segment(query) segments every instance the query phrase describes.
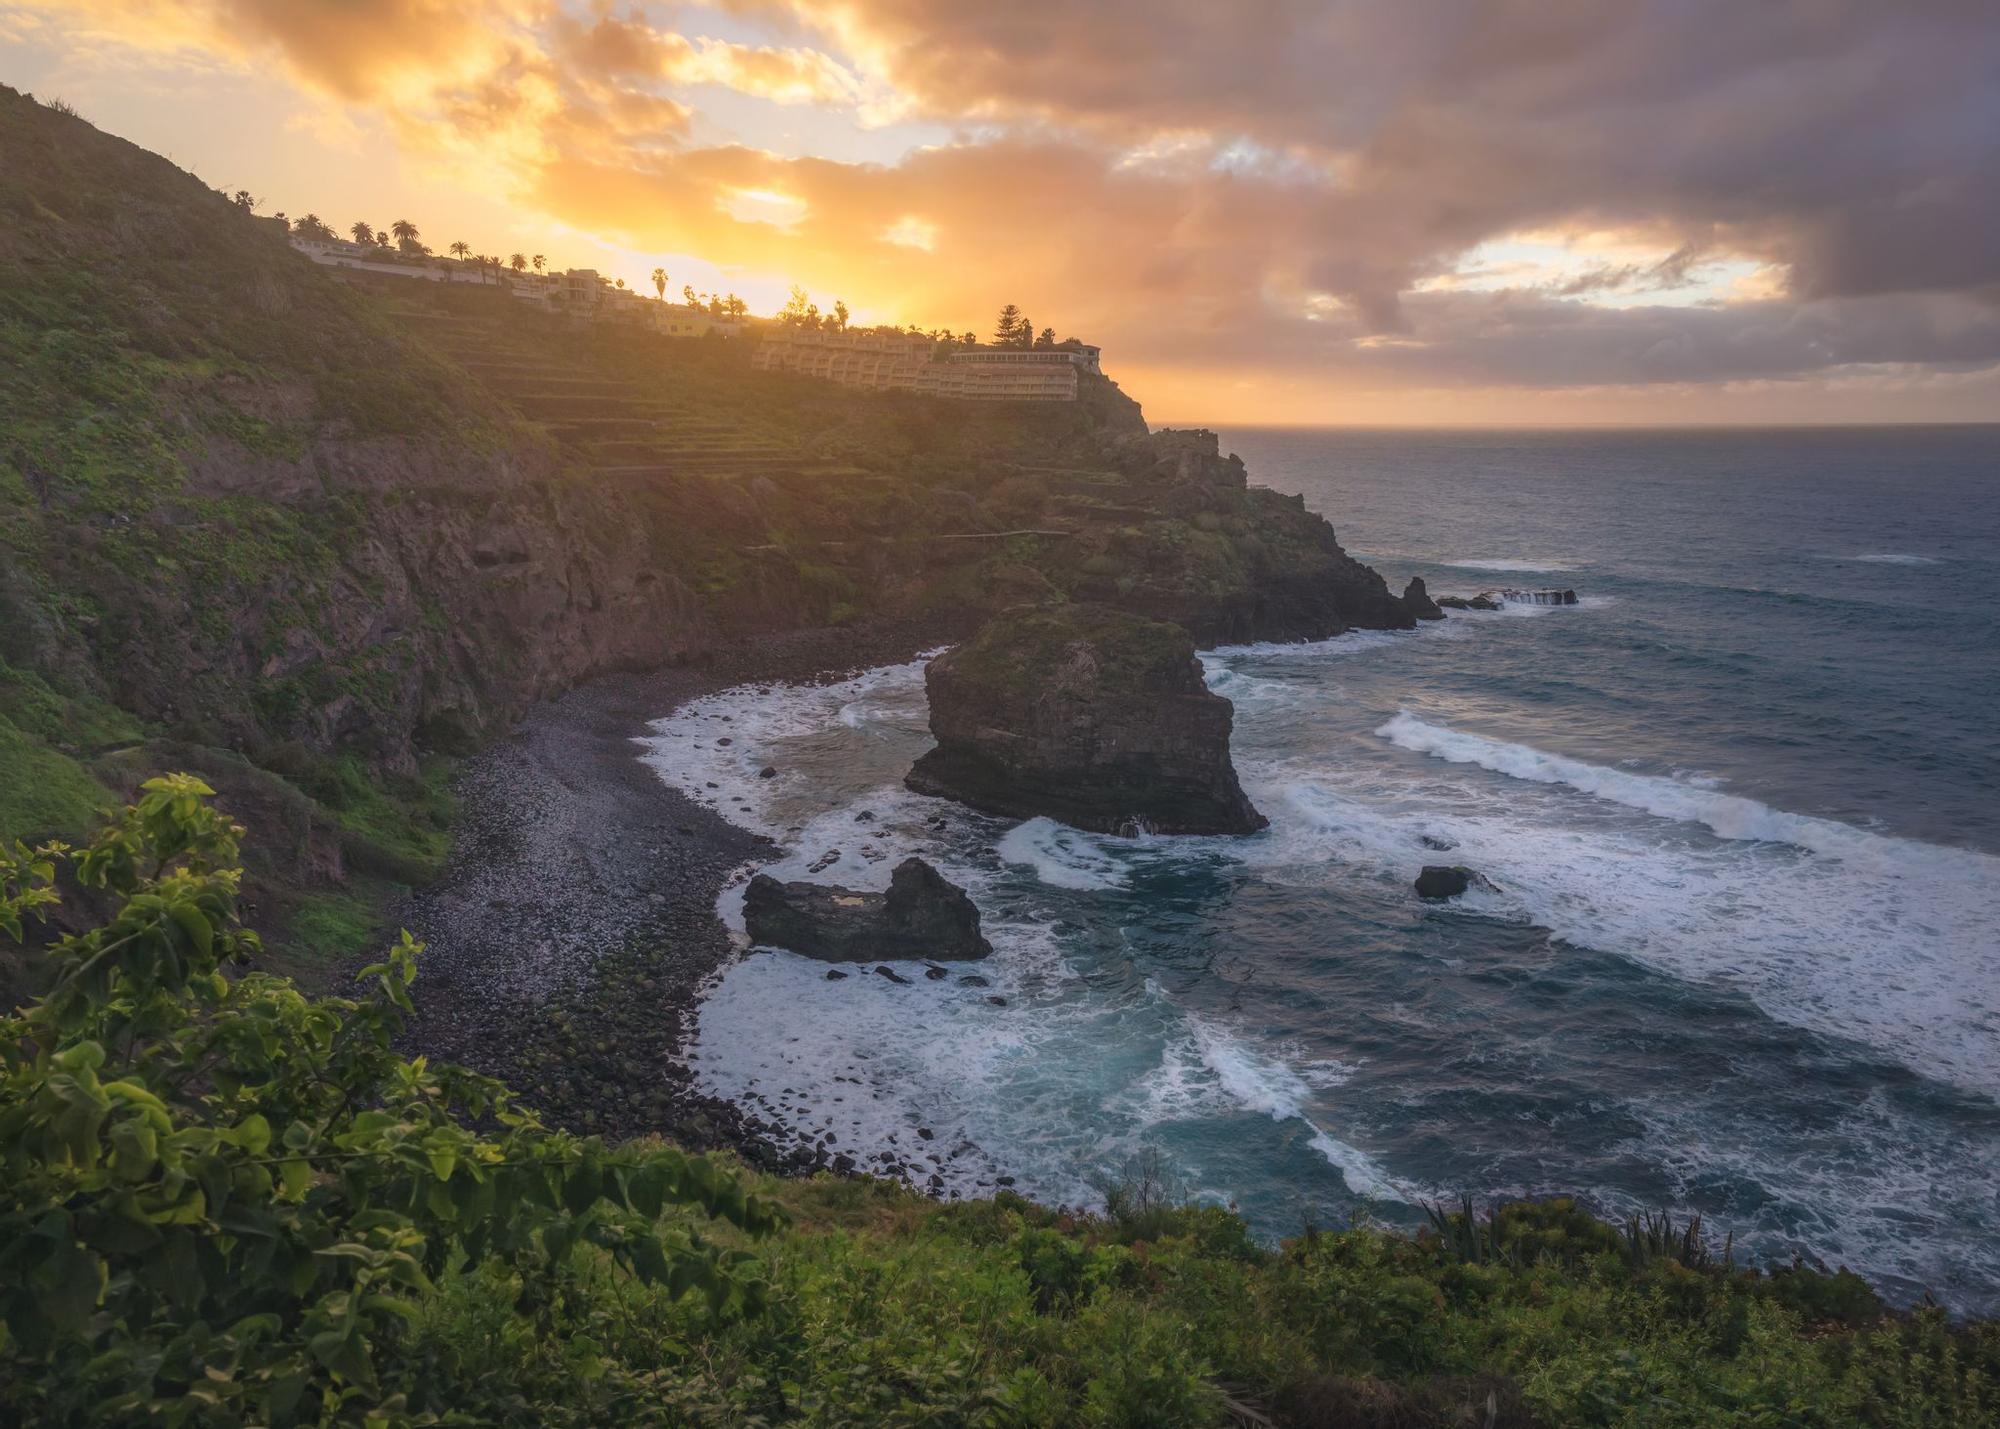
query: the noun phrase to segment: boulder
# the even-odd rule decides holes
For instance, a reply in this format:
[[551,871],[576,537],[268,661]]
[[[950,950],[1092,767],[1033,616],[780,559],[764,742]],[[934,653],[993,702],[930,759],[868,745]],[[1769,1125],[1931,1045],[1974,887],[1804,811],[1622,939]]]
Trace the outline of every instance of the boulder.
[[1412,577],[1405,589],[1401,598],[1403,605],[1416,620],[1441,620],[1446,618],[1444,612],[1429,595],[1424,580],[1420,577]]
[[912,857],[896,867],[888,893],[862,892],[831,885],[782,881],[761,873],[746,888],[745,925],[753,942],[832,962],[930,959],[936,961],[966,961],[986,957],[993,949],[980,933],[979,912],[968,896],[921,859]]
[[1482,594],[1471,597],[1447,596],[1436,598],[1435,604],[1445,609],[1489,611],[1496,611],[1500,609],[1500,603],[1490,595]]
[[1081,828],[1110,833],[1248,833],[1267,824],[1241,789],[1228,752],[1234,707],[1206,688],[1190,636],[1178,626],[1088,604],[1010,611],[989,622],[972,639],[931,661],[925,673],[935,747],[919,759],[905,780],[911,789],[1007,817],[1049,816]]
[[1463,866],[1443,866],[1431,865],[1423,868],[1415,882],[1415,890],[1421,898],[1431,901],[1442,901],[1459,896],[1473,888],[1493,891],[1494,885],[1480,874]]

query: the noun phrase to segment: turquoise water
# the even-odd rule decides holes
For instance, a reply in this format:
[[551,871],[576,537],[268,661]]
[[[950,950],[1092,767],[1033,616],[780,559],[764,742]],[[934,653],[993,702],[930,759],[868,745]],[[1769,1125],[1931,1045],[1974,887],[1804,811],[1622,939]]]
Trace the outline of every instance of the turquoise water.
[[[1080,1204],[1143,1150],[1159,1151],[1186,1192],[1235,1203],[1270,1237],[1360,1214],[1410,1224],[1430,1198],[1576,1192],[1609,1213],[1661,1206],[1700,1213],[1757,1259],[1806,1254],[1863,1271],[1906,1300],[1927,1291],[1965,1311],[2000,1305],[2000,746],[1993,715],[2000,698],[2000,430],[1904,429],[1687,433],[1224,432],[1260,484],[1298,493],[1395,584],[1421,573],[1436,593],[1547,583],[1576,587],[1583,605],[1463,615],[1416,632],[1208,652],[1209,684],[1237,704],[1235,760],[1271,829],[1250,839],[1114,839],[988,819],[901,791],[900,774],[928,744],[918,664],[818,690],[732,691],[662,721],[651,755],[664,774],[782,840],[782,873],[876,886],[905,852],[923,852],[975,893],[998,951],[979,971],[992,984],[825,977],[823,965],[762,951],[729,969],[703,1008],[696,1051],[704,1082],[864,1161],[891,1151],[963,1195],[1002,1184]],[[1409,880],[1439,860],[1479,868],[1498,888],[1445,908],[1419,903]]]

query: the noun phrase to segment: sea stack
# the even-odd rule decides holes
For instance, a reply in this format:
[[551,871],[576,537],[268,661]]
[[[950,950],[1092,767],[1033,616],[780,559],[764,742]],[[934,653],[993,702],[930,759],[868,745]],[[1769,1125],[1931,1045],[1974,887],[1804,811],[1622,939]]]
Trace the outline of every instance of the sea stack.
[[1446,618],[1445,613],[1429,595],[1423,577],[1412,576],[1401,598],[1402,604],[1412,617],[1418,620],[1442,620]]
[[1244,795],[1229,756],[1233,706],[1206,688],[1190,635],[1181,627],[1094,605],[1067,605],[1006,612],[985,625],[972,639],[933,660],[926,669],[931,731],[939,743],[911,769],[905,783],[918,792],[953,799],[990,813],[1014,817],[1049,816],[1080,828],[1107,833],[1227,834],[1255,832],[1267,823]]

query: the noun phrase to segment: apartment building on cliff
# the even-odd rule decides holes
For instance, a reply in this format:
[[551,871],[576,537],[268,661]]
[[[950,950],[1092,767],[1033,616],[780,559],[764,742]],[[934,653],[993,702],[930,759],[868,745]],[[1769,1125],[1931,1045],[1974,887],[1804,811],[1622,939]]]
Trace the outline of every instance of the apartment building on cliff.
[[439,283],[467,284],[500,289],[518,300],[588,321],[630,323],[676,337],[698,337],[714,332],[726,337],[738,334],[742,325],[730,318],[716,318],[703,309],[653,299],[613,284],[593,269],[571,269],[549,273],[519,272],[495,265],[434,255],[412,255],[346,240],[291,234],[290,247],[319,265],[360,273]]
[[970,400],[1075,401],[1082,373],[1101,375],[1101,349],[1075,342],[1050,348],[1027,349],[980,346],[943,350],[931,338],[890,330],[833,331],[775,324],[760,329],[750,363],[757,370],[790,372],[872,390],[906,390],[934,396]]

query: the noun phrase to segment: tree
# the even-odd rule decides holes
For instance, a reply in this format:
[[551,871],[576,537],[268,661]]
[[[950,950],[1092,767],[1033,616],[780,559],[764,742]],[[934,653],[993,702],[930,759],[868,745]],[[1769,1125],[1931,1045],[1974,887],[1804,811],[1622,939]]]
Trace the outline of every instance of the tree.
[[793,285],[790,290],[788,301],[779,314],[780,321],[786,325],[803,325],[810,303],[809,295],[801,286]]
[[663,267],[656,267],[652,272],[651,277],[659,301],[664,302],[664,292],[669,280],[669,276]]
[[849,311],[842,300],[836,300],[833,311],[831,322],[832,326],[841,331],[845,331],[849,323]]
[[546,260],[544,255],[537,253],[531,257],[532,266],[538,275],[542,273],[546,265]]
[[690,284],[684,284],[682,291],[684,302],[690,308],[697,306],[697,297],[695,291]]
[[48,993],[0,1021],[0,1419],[20,1424],[435,1422],[477,1393],[421,1348],[413,1328],[438,1274],[454,1264],[489,1267],[520,1290],[495,1333],[533,1337],[536,1307],[579,1292],[587,1262],[681,1293],[700,1291],[699,1319],[761,1312],[766,1294],[754,1259],[659,1221],[663,1208],[679,1205],[761,1236],[781,1217],[721,1167],[671,1148],[621,1148],[548,1130],[499,1083],[458,1068],[402,1059],[393,1046],[409,1014],[419,946],[408,936],[359,976],[359,997],[310,999],[285,978],[249,969],[260,943],[238,920],[241,828],[212,806],[208,786],[186,774],[156,778],[84,848],[0,846],[0,930],[15,939],[56,904],[60,868],[107,910],[49,945]]
[[230,201],[239,208],[247,212],[253,212],[260,201],[251,195],[247,190],[240,189],[230,196]]
[[324,240],[336,238],[334,232],[316,213],[308,212],[297,220],[293,226],[295,232],[301,236]]
[[406,251],[413,249],[420,235],[417,227],[411,222],[405,219],[400,219],[393,222],[390,228],[390,232],[396,240]]
[[466,259],[471,252],[470,245],[461,240],[452,243],[449,247],[449,251],[456,257],[462,261]]
[[1039,348],[1051,348],[1055,346],[1055,334],[1053,328],[1044,328],[1037,337],[1034,345]]
[[1018,321],[1012,340],[1007,345],[1018,348],[1030,348],[1033,343],[1034,329],[1031,321],[1024,314]]
[[350,226],[349,232],[353,240],[358,244],[367,245],[374,242],[374,231],[369,223],[357,222]]
[[524,254],[517,252],[509,258],[509,265],[515,273],[522,273],[528,268],[528,259]]
[[1008,303],[1001,309],[997,319],[994,334],[994,344],[1000,346],[1013,346],[1016,334],[1023,321],[1020,309],[1014,303]]
[[386,230],[378,230],[374,236],[374,241],[376,245],[385,248],[389,246],[390,240],[390,236]]
[[747,315],[747,302],[738,295],[730,293],[725,300],[726,311],[731,318],[739,319]]

